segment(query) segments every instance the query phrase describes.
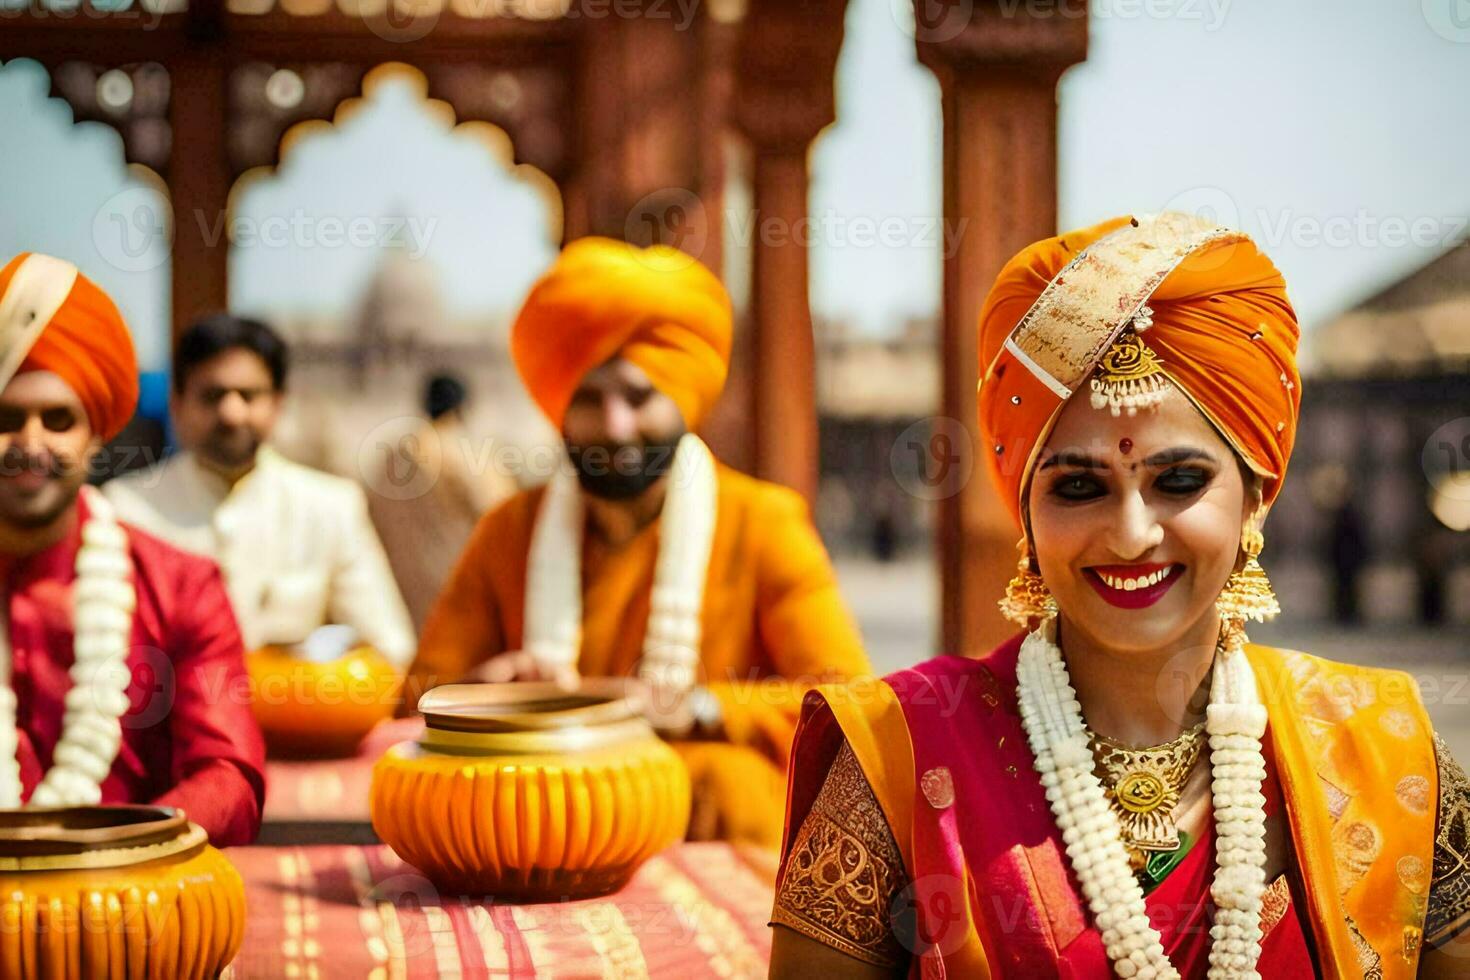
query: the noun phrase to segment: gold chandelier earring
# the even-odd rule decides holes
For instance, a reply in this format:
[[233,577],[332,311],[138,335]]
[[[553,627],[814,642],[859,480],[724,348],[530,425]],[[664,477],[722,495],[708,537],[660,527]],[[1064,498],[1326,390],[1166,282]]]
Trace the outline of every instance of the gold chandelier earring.
[[1217,608],[1225,620],[1239,622],[1247,621],[1264,622],[1280,614],[1280,605],[1263,568],[1257,560],[1264,546],[1264,537],[1261,530],[1265,515],[1258,511],[1246,524],[1242,531],[1241,548],[1246,560],[1242,568],[1231,574],[1216,602]]
[[1049,591],[1023,539],[1018,546],[1021,552],[1017,574],[1007,585],[1005,596],[998,604],[1004,618],[1028,630],[1033,621],[1046,620],[1057,615],[1057,606],[1054,598]]

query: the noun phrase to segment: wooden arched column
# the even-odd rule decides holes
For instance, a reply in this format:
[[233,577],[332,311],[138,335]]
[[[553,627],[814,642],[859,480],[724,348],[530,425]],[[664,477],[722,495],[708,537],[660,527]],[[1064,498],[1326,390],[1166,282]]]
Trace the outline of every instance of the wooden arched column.
[[808,208],[808,155],[812,139],[835,118],[834,74],[842,37],[843,0],[804,4],[752,2],[737,58],[735,123],[750,142],[753,210],[752,269],[749,318],[751,426],[755,475],[792,487],[814,502],[818,481],[818,445],[814,339],[809,297],[808,252],[813,233]]
[[1068,17],[1047,6],[1038,17],[1020,6],[978,2],[963,27],[933,17],[936,8],[926,0],[917,0],[919,59],[936,73],[942,86],[944,130],[944,219],[959,245],[944,258],[942,319],[943,416],[962,422],[971,433],[974,473],[959,492],[941,502],[936,545],[941,565],[942,646],[946,651],[975,654],[988,650],[1014,630],[999,614],[996,604],[1016,567],[1019,534],[988,479],[976,417],[978,315],[985,296],[1004,262],[1027,244],[1057,232],[1056,85],[1063,71],[1086,56],[1087,22],[1080,7]]
[[174,136],[168,185],[174,225],[171,286],[172,306],[172,333],[175,340],[199,317],[225,309],[228,300],[227,275],[229,244],[226,227],[229,194],[233,179],[226,155],[228,65],[211,46],[190,47],[171,63],[172,93],[170,116]]

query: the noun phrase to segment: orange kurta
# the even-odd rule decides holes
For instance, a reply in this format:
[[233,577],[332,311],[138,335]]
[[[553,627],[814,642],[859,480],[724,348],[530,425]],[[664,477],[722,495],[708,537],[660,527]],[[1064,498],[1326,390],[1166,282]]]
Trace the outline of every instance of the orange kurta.
[[[718,513],[702,612],[701,679],[720,700],[728,742],[680,744],[694,781],[696,802],[691,834],[778,843],[784,807],[785,770],[803,694],[814,684],[868,673],[869,666],[857,631],[841,599],[828,556],[809,519],[804,501],[791,490],[718,466]],[[409,679],[410,697],[435,685],[457,681],[493,655],[521,648],[529,544],[543,492],[539,487],[515,496],[483,518],[428,619]],[[641,655],[658,547],[658,521],[620,548],[610,551],[587,535],[583,558],[583,635],[579,669],[584,676],[630,676]]]

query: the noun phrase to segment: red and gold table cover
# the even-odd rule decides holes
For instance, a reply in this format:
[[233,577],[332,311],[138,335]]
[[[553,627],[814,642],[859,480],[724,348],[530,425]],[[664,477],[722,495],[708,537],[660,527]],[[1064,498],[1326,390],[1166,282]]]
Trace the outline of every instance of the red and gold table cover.
[[380,724],[366,737],[353,755],[345,758],[317,759],[269,759],[267,763],[267,793],[264,814],[265,823],[301,821],[359,821],[365,824],[369,818],[369,800],[373,765],[389,747],[399,742],[417,740],[423,732],[422,718],[389,720]]
[[606,898],[554,904],[518,905],[438,895],[432,885],[385,846],[246,847],[226,852],[246,881],[247,919],[243,948],[233,967],[234,978],[344,978],[382,980],[445,978],[604,977],[765,978],[770,949],[769,917],[777,858],[769,851],[720,843],[678,845],[649,860],[623,890]]

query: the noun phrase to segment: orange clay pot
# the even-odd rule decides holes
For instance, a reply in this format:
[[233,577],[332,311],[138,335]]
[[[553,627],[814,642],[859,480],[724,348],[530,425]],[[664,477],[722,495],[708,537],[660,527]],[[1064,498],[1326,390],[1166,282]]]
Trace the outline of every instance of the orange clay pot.
[[336,757],[352,755],[364,736],[379,722],[393,715],[401,676],[394,665],[369,646],[357,646],[336,659],[323,663],[300,658],[291,648],[268,646],[246,656],[254,714],[263,732],[270,755],[278,757]]
[[620,681],[584,680],[575,694],[546,683],[452,685],[432,690],[418,702],[427,726],[420,741],[393,746],[375,765],[371,795],[372,824],[379,837],[444,891],[527,902],[598,896],[620,889],[645,859],[684,837],[690,810],[690,781],[681,758],[652,731]]
[[177,810],[165,807],[123,806],[0,811],[0,976],[8,980],[66,980],[95,977],[188,979],[218,977],[239,951],[246,921],[243,880],[227,859],[207,843],[206,833]]

